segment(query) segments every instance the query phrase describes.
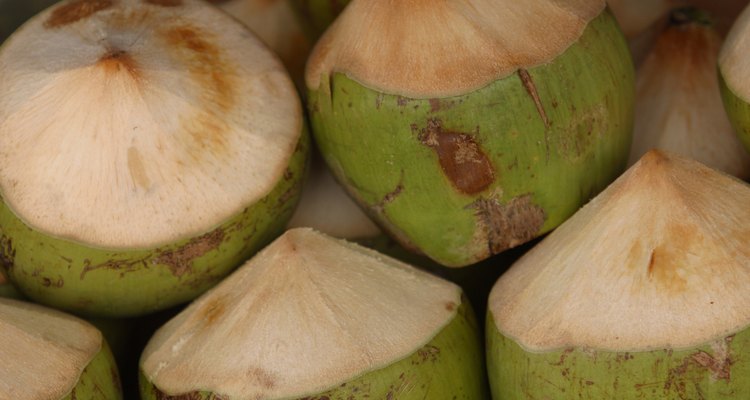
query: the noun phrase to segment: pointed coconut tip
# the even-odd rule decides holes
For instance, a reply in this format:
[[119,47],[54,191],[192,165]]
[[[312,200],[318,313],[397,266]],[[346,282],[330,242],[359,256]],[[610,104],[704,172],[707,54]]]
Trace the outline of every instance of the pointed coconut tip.
[[99,247],[117,249],[150,248],[205,233],[267,195],[282,178],[302,133],[302,108],[293,84],[278,59],[241,24],[217,9],[197,0],[67,0],[55,5],[30,20],[0,47],[0,189],[3,199],[20,219],[37,231]]
[[178,395],[200,391],[208,391],[235,399],[278,398],[296,398],[330,389],[356,377],[386,366],[411,354],[434,338],[455,317],[461,302],[461,291],[457,286],[360,246],[331,238],[307,228],[289,230],[218,286],[196,301],[156,333],[147,346],[141,358],[141,369],[147,380],[168,395]]
[[710,169],[696,162],[663,151],[651,151],[621,177],[520,260],[497,282],[490,295],[489,306],[498,331],[531,351],[545,351],[569,347],[579,347],[618,351],[639,351],[660,348],[687,348],[735,333],[750,325],[750,298],[746,295],[750,281],[750,210],[750,187],[741,181]]
[[307,88],[318,91],[332,73],[343,73],[369,87],[391,94],[399,94],[414,98],[443,97],[467,93],[509,75],[518,69],[543,64],[554,59],[578,40],[589,22],[602,13],[606,5],[603,0],[582,0],[570,1],[548,0],[519,1],[511,0],[473,0],[462,2],[439,0],[353,0],[316,45],[309,59],[306,74]]
[[102,335],[95,327],[75,317],[50,309],[29,303],[7,299],[0,299],[0,366],[0,398],[29,399],[62,399],[76,386],[83,371],[101,349],[103,344]]

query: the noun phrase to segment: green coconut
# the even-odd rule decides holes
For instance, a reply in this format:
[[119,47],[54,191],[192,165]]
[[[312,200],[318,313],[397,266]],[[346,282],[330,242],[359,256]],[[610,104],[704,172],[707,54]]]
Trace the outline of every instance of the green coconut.
[[69,400],[100,399],[113,400],[122,399],[118,371],[106,341],[97,329],[84,321],[58,311],[29,303],[7,299],[0,299],[0,361],[0,398],[20,400]]
[[750,280],[750,208],[750,185],[691,160],[652,150],[618,180],[534,248],[498,280],[490,295],[486,330],[488,369],[494,399],[750,399],[750,319],[750,298],[746,293]]
[[458,286],[365,248],[303,228],[288,231],[223,282],[200,298],[155,333],[143,352],[141,360],[141,395],[144,400],[175,398],[236,400],[245,399],[328,399],[332,400],[385,399],[484,399],[488,397],[479,334],[474,316]]
[[637,71],[634,137],[629,162],[634,165],[649,149],[656,148],[684,155],[708,166],[744,179],[750,178],[750,156],[738,139],[723,107],[716,69],[717,62],[722,40],[711,19],[705,12],[692,8],[681,8],[673,11],[668,25],[660,34],[650,53]]
[[5,274],[0,267],[0,297],[9,298],[22,299],[23,295],[19,292],[7,278]]
[[730,31],[721,49],[718,64],[722,94],[723,104],[735,130],[746,147],[750,152],[750,61],[747,56],[750,52],[750,43],[746,38],[750,33],[750,6],[740,15]]
[[424,254],[445,266],[466,266],[523,243],[553,229],[610,182],[624,169],[630,145],[633,113],[634,72],[625,41],[603,1],[583,0],[564,5],[556,1],[538,0],[532,2],[475,0],[469,2],[413,0],[354,0],[316,46],[307,66],[308,108],[317,144],[336,177],[370,214],[404,246]]
[[242,25],[213,7],[196,0],[74,0],[60,3],[27,23],[0,47],[0,254],[11,281],[32,300],[88,315],[112,317],[132,316],[156,311],[194,298],[213,285],[283,231],[299,197],[309,146],[299,98],[289,77],[276,57]]

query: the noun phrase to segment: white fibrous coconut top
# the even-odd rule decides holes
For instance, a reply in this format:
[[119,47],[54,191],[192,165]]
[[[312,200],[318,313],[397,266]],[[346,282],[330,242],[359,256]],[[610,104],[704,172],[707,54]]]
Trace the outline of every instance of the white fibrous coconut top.
[[735,94],[746,102],[750,102],[750,7],[746,7],[734,23],[722,47],[719,57],[719,69],[727,85]]
[[295,89],[280,63],[248,30],[221,11],[195,0],[67,0],[43,12],[17,31],[0,49],[0,188],[4,199],[19,217],[36,230],[96,246],[111,248],[149,247],[206,232],[266,195],[281,179],[301,133],[301,108]]
[[362,247],[333,239],[308,229],[293,229],[278,239],[218,286],[199,299],[158,331],[148,344],[141,358],[141,368],[147,379],[169,396],[207,390],[234,399],[259,399],[294,398],[323,391],[409,356],[433,339],[455,316],[461,301],[460,287]]
[[579,347],[619,351],[636,351],[660,348],[685,348],[708,342],[736,332],[750,325],[750,298],[747,294],[750,275],[750,185],[710,169],[696,162],[653,150],[609,187],[517,262],[495,285],[490,295],[489,306],[498,330],[532,352],[572,347]]
[[100,332],[88,323],[60,312],[28,303],[6,299],[0,299],[0,366],[0,399],[60,399],[67,395],[77,384],[84,369],[101,349],[103,340]]
[[300,227],[309,227],[321,232],[335,237],[347,239],[361,239],[374,237],[382,233],[378,227],[347,194],[335,179],[321,159],[313,163],[309,176],[305,182],[300,203],[288,224],[289,228]]
[[698,22],[685,21],[685,24],[669,26],[660,36],[655,46],[637,72],[637,94],[633,148],[630,155],[630,164],[634,163],[651,148],[659,148],[687,156],[704,164],[742,178],[750,178],[750,156],[735,133],[723,107],[716,68],[721,39],[712,27]]
[[309,89],[319,89],[321,76],[327,76],[334,72],[342,72],[368,86],[390,93],[419,98],[456,95],[480,88],[517,70],[551,61],[578,40],[590,20],[599,15],[606,8],[604,0],[392,0],[353,0],[324,35],[314,49],[307,66],[306,81]]

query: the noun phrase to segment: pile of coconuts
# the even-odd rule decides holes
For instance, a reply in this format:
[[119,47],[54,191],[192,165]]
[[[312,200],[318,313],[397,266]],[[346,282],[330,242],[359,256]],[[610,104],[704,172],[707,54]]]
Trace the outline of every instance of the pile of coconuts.
[[288,400],[423,399],[750,399],[750,207],[750,8],[747,1],[461,0],[47,0],[0,2],[0,306],[0,399]]

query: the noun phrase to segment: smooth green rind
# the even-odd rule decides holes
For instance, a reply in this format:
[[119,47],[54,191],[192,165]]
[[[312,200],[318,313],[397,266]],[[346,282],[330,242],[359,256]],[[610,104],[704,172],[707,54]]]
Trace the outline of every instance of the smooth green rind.
[[69,394],[60,400],[91,400],[95,399],[108,400],[118,400],[123,398],[119,375],[114,358],[105,340],[102,340],[102,348],[96,355],[82,373],[78,382]]
[[[556,227],[619,175],[624,169],[632,137],[634,89],[634,72],[626,43],[612,16],[607,11],[590,22],[579,41],[550,63],[523,70],[466,95],[436,99],[413,99],[383,93],[367,88],[341,73],[321,78],[321,87],[309,91],[308,106],[315,138],[328,165],[354,198],[386,229],[406,247],[417,250],[443,265],[466,266],[527,241]],[[492,167],[492,182],[486,186],[459,185],[441,166],[438,146],[429,143],[430,134],[450,136],[480,150],[477,157],[487,159]]]
[[497,330],[492,314],[488,312],[486,334],[488,371],[493,400],[504,400],[553,399],[557,400],[576,399],[600,400],[604,399],[651,400],[750,399],[750,359],[744,356],[750,348],[750,329],[745,329],[733,335],[689,349],[678,350],[666,349],[647,351],[619,352],[579,348],[570,348],[538,353],[526,351],[511,339],[504,336]]
[[84,244],[49,236],[35,231],[18,218],[4,202],[0,202],[0,262],[6,269],[10,279],[22,293],[37,302],[88,316],[109,317],[127,317],[148,314],[193,299],[217,283],[252,255],[282,233],[298,202],[308,159],[310,143],[308,134],[304,128],[296,149],[283,176],[272,191],[265,197],[207,233],[172,244],[149,249],[118,251],[90,247]]
[[[411,355],[384,368],[363,375],[323,393],[311,394],[294,400],[363,400],[367,399],[432,400],[479,400],[489,398],[480,340],[480,334],[473,311],[464,299],[459,307],[455,318],[434,337],[431,341]],[[171,396],[163,393],[145,378],[141,371],[140,380],[142,400],[175,400],[179,399],[204,400],[240,400],[209,392],[201,392]]]
[[750,104],[739,97],[727,84],[720,69],[719,70],[719,78],[722,98],[725,109],[735,131],[747,150],[750,151]]
[[350,0],[288,0],[299,17],[312,39],[319,38],[344,9]]

